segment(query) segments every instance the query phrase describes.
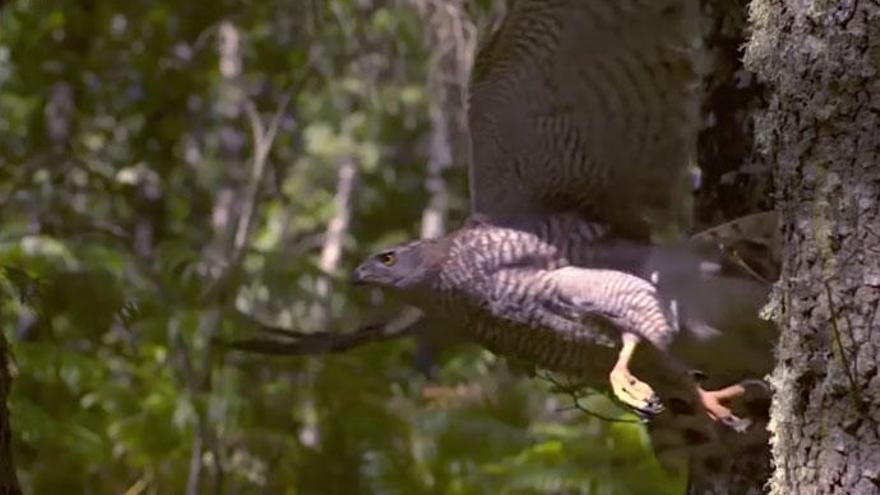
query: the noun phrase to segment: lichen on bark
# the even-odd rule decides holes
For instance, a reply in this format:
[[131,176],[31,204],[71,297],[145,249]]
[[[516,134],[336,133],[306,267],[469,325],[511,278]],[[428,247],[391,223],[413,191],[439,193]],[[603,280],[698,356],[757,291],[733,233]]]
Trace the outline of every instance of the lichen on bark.
[[772,494],[880,494],[880,309],[880,120],[880,5],[856,0],[787,2],[780,0],[753,0],[751,7],[752,37],[748,45],[746,63],[768,87],[769,100],[755,127],[765,158],[775,166],[777,202],[784,239],[784,269],[778,286],[781,334],[776,368],[771,379],[775,392],[771,413],[772,451],[775,469],[769,486]]

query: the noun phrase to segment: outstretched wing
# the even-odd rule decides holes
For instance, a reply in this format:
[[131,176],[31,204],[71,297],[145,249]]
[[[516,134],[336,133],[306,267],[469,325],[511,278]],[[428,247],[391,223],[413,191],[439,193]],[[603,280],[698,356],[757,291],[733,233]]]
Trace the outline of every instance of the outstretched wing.
[[477,56],[472,78],[469,116],[472,139],[471,198],[474,211],[501,222],[559,211],[578,211],[587,218],[631,231],[634,225],[677,218],[689,209],[680,203],[690,187],[689,169],[694,155],[698,111],[695,59],[699,9],[696,0],[516,0],[499,29]]

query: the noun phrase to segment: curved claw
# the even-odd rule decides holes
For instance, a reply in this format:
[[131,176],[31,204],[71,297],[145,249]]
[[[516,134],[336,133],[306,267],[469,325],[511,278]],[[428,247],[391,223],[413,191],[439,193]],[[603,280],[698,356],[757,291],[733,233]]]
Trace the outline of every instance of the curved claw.
[[745,418],[741,418],[731,413],[728,417],[718,418],[718,421],[737,432],[738,433],[745,433],[751,425],[752,421]]
[[650,386],[634,377],[628,370],[620,368],[614,368],[609,375],[610,384],[615,397],[626,405],[632,408],[639,414],[647,417],[651,417],[655,416],[663,411],[663,406],[659,398]]
[[648,400],[648,404],[642,408],[633,408],[635,413],[644,419],[650,419],[662,413],[665,409],[662,403],[659,398],[655,395]]

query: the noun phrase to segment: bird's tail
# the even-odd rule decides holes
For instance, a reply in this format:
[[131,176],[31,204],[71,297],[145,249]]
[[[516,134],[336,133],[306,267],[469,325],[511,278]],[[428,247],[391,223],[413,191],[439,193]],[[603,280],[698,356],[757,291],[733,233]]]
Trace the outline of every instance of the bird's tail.
[[745,217],[704,231],[681,243],[661,246],[616,239],[601,241],[590,254],[589,265],[625,271],[652,281],[668,306],[670,318],[680,329],[672,350],[678,357],[706,374],[721,386],[750,377],[760,377],[767,373],[772,365],[772,351],[776,333],[772,324],[759,318],[761,310],[767,303],[771,287],[779,272],[779,252],[775,213],[762,213]]
[[[715,367],[715,385],[732,380],[740,380],[750,377],[762,377],[771,370],[774,361],[773,352],[777,334],[774,324],[761,317],[762,309],[768,302],[770,291],[781,270],[781,239],[776,212],[766,212],[743,217],[695,234],[683,247],[700,257],[717,260],[716,272],[672,282],[667,289],[669,297],[680,299],[685,308],[682,320],[687,330],[677,344],[676,352],[695,365]],[[707,328],[715,330],[707,333]]]
[[781,233],[778,227],[778,215],[771,211],[748,215],[702,231],[692,236],[687,244],[694,250],[714,249],[724,254],[724,262],[730,265],[728,269],[735,267],[755,279],[770,283],[778,279],[781,265]]

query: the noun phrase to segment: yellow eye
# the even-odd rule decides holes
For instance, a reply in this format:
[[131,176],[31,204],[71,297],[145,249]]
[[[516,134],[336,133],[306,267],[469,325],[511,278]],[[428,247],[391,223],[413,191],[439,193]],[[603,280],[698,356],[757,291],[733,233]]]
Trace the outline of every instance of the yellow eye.
[[379,260],[383,265],[388,266],[393,266],[396,262],[396,256],[392,253],[383,253],[379,255]]

